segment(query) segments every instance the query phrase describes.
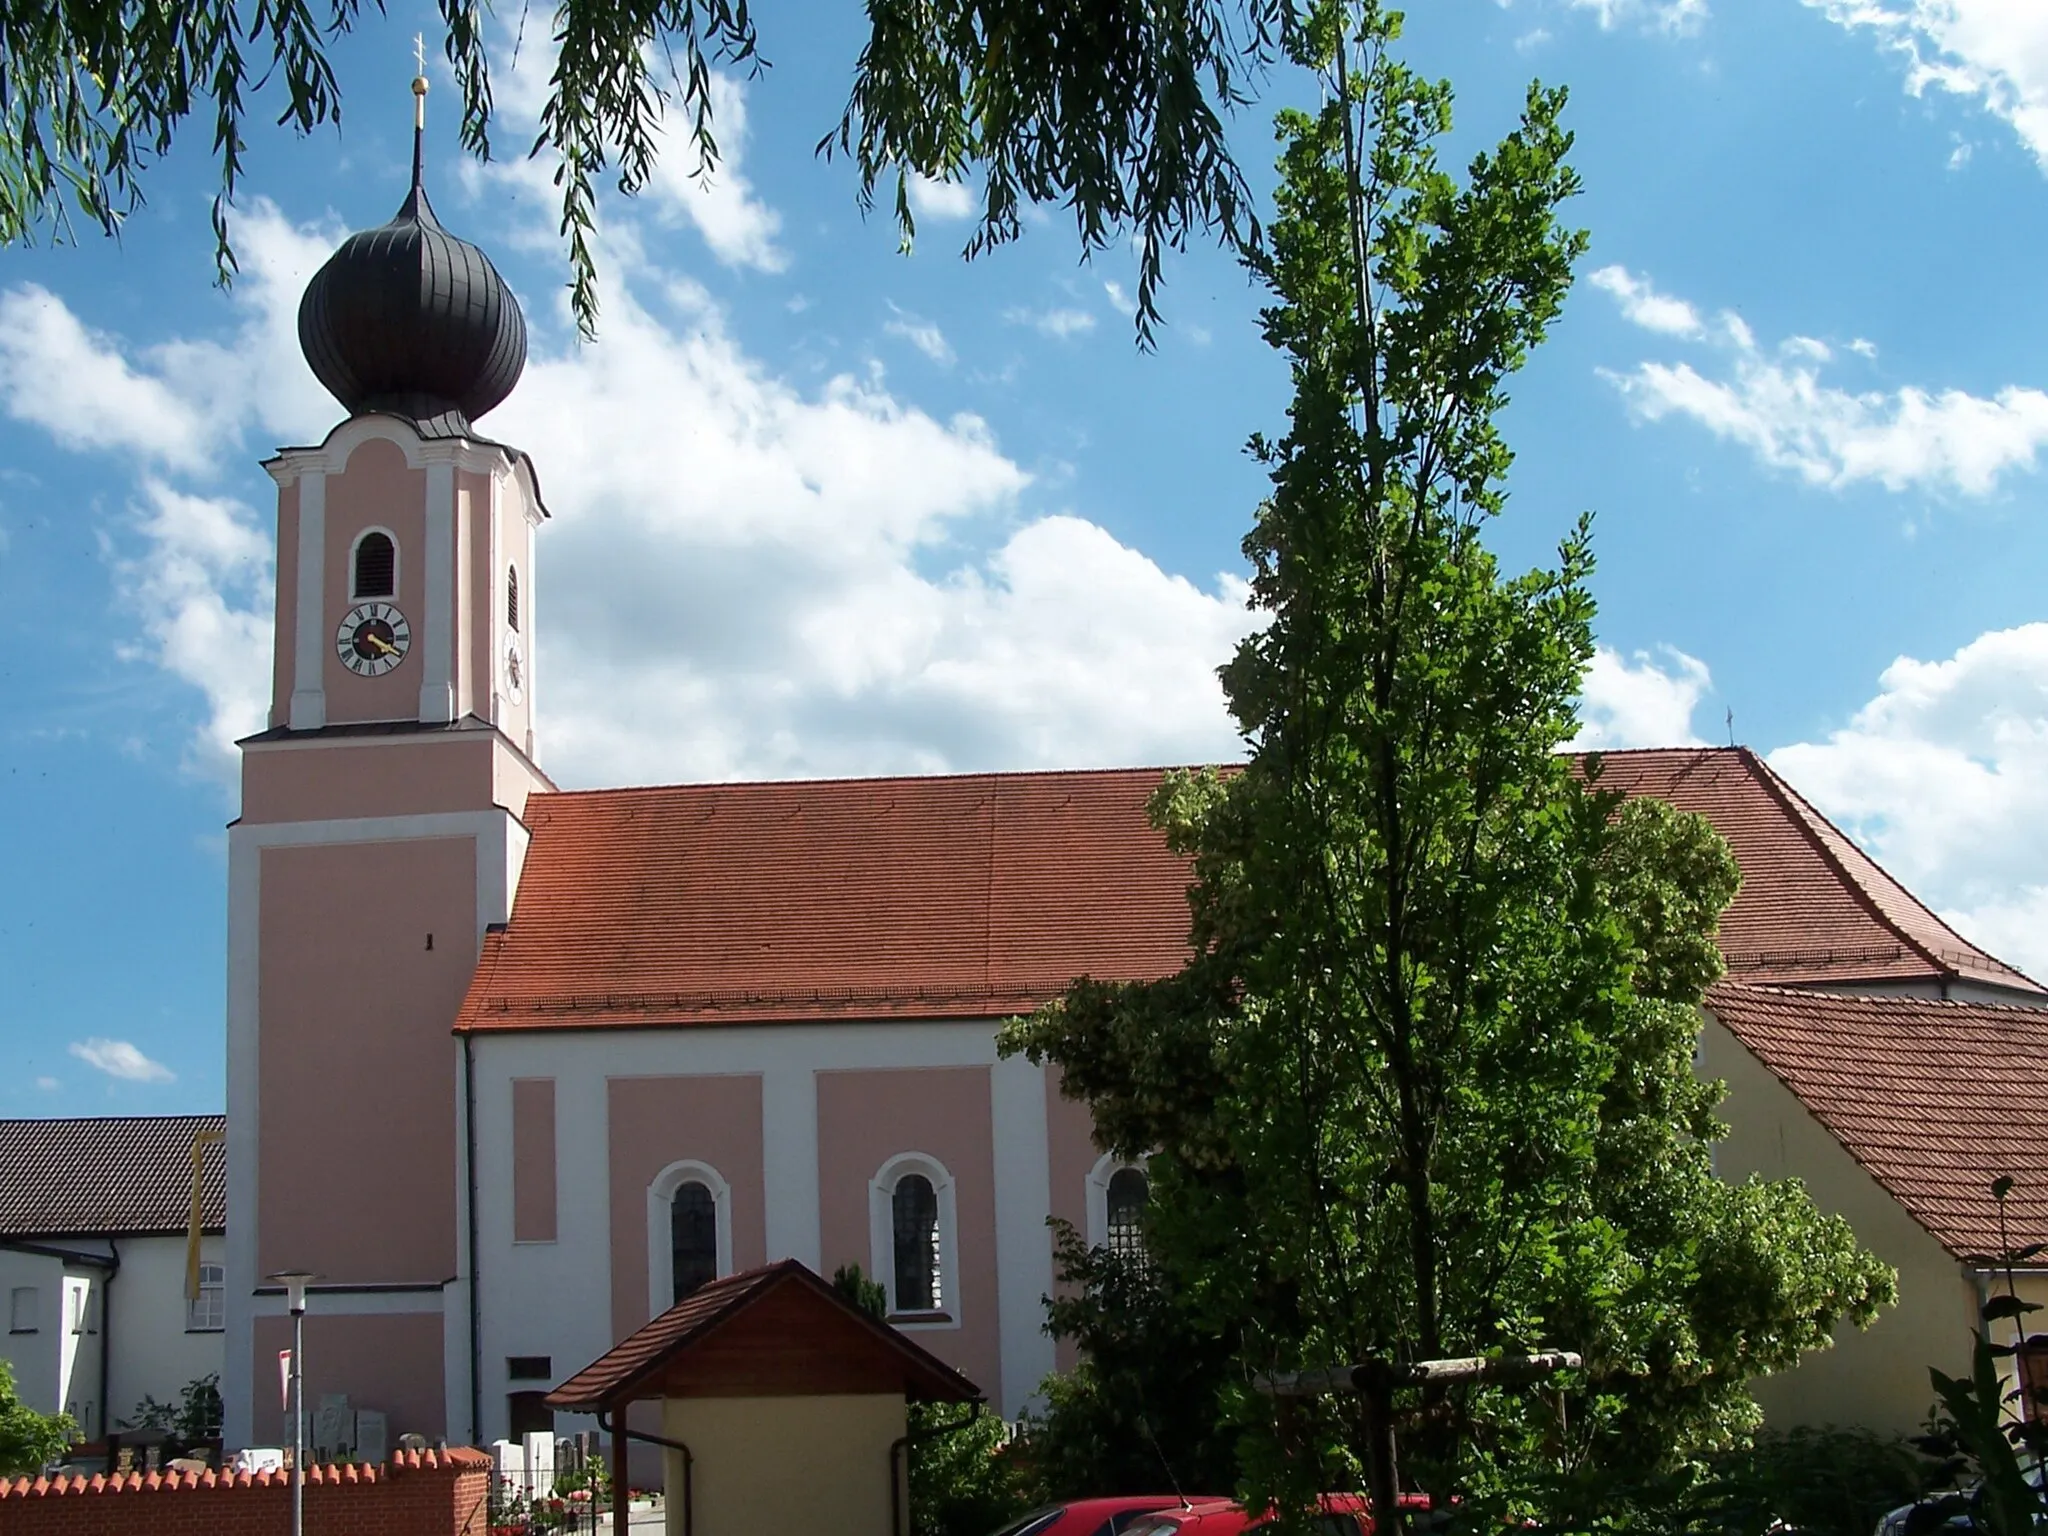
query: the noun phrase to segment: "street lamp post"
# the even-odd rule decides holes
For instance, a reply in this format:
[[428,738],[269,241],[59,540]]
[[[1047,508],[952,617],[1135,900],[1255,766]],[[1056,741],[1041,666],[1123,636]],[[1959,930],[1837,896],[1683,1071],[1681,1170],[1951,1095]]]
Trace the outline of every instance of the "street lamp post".
[[300,1270],[271,1274],[268,1279],[285,1287],[292,1324],[292,1346],[289,1395],[293,1412],[292,1499],[291,1536],[304,1536],[303,1508],[305,1431],[303,1396],[303,1323],[308,1285],[316,1276]]

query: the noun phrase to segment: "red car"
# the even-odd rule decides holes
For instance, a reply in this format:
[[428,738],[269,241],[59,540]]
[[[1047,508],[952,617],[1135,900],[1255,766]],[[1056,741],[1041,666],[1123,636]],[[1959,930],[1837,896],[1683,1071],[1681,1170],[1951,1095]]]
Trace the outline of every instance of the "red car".
[[1189,1501],[1174,1493],[1091,1498],[1038,1508],[999,1530],[993,1536],[1123,1536],[1161,1510],[1178,1511],[1188,1507],[1209,1507],[1221,1502],[1213,1495],[1195,1495]]
[[[1232,1501],[1217,1500],[1163,1509],[1124,1528],[1123,1536],[1234,1536],[1268,1527],[1272,1515],[1265,1513],[1253,1514]],[[1313,1527],[1320,1536],[1371,1536],[1373,1529],[1368,1500],[1357,1494],[1324,1494],[1317,1503],[1320,1513]],[[1426,1495],[1401,1495],[1401,1506],[1420,1510],[1430,1507]]]

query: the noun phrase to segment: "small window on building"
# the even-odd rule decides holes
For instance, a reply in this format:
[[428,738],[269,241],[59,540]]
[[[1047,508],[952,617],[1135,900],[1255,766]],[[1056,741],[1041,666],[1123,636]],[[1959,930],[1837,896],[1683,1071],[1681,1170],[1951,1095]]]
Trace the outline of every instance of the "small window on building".
[[716,1199],[709,1185],[693,1179],[678,1186],[671,1202],[671,1236],[673,1300],[679,1302],[705,1284],[718,1278],[718,1244]]
[[513,1380],[548,1380],[552,1378],[551,1356],[514,1356],[507,1359],[508,1377]]
[[554,1414],[545,1404],[546,1393],[542,1391],[521,1391],[508,1394],[508,1437],[516,1440],[528,1433],[553,1434],[555,1427]]
[[211,1332],[224,1330],[224,1266],[216,1263],[201,1263],[198,1268],[199,1283],[197,1296],[188,1299],[186,1332]]
[[1106,1201],[1106,1247],[1120,1256],[1142,1258],[1144,1254],[1144,1215],[1149,1196],[1149,1188],[1145,1173],[1135,1168],[1126,1167],[1116,1171],[1109,1180]]
[[380,532],[369,532],[360,539],[355,547],[352,596],[357,599],[395,596],[395,576],[396,550],[391,538]]
[[931,1181],[920,1173],[907,1173],[898,1179],[891,1196],[894,1252],[894,1309],[899,1312],[925,1312],[941,1310],[943,1290],[939,1236],[939,1201]]
[[89,1282],[81,1282],[69,1287],[70,1311],[70,1329],[73,1334],[91,1334],[97,1332],[96,1293]]
[[516,567],[508,567],[506,582],[506,602],[507,624],[509,629],[516,632],[520,629],[519,587]]
[[10,1333],[17,1334],[36,1333],[39,1329],[39,1291],[36,1286],[13,1287],[10,1294]]

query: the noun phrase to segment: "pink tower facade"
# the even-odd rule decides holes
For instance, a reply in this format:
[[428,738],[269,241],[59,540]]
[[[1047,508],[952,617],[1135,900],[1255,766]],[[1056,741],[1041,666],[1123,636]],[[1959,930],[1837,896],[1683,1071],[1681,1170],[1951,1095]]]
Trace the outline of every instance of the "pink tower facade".
[[[533,762],[533,534],[545,513],[523,456],[473,439],[426,439],[403,417],[353,416],[317,447],[287,450],[268,464],[279,487],[279,584],[272,728],[244,743],[242,818],[230,829],[229,1082],[229,1436],[232,1443],[270,1443],[282,1418],[268,1363],[287,1335],[280,1299],[261,1293],[264,1275],[296,1267],[324,1277],[308,1352],[321,1351],[324,1389],[466,1439],[466,1256],[457,1214],[464,1148],[462,1086],[449,1024],[469,983],[485,926],[507,919],[526,841],[520,818],[530,792],[551,787]],[[405,645],[371,652],[388,667],[364,668],[353,637],[366,603]],[[381,549],[361,558],[370,538],[390,544],[389,579]]]

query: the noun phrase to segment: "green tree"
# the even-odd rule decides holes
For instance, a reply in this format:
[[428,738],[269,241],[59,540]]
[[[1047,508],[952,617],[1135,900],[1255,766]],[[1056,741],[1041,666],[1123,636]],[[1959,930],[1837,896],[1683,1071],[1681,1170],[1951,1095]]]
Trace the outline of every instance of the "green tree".
[[1229,1334],[1202,1325],[1175,1290],[1172,1276],[1156,1264],[1103,1247],[1089,1248],[1068,1224],[1054,1223],[1061,1293],[1051,1302],[1048,1331],[1077,1345],[1081,1357],[1073,1372],[1049,1376],[1040,1389],[1046,1406],[1022,1425],[1028,1474],[1039,1497],[1048,1501],[1103,1494],[1227,1492],[1236,1483],[1236,1435],[1220,1410],[1220,1394],[1234,1352]]
[[1566,754],[1592,640],[1590,520],[1580,520],[1551,569],[1504,577],[1481,534],[1505,506],[1504,386],[1558,313],[1586,238],[1558,217],[1577,187],[1560,91],[1531,86],[1518,127],[1456,177],[1438,163],[1452,95],[1395,58],[1400,19],[1371,0],[1328,0],[1288,36],[1290,53],[1321,79],[1322,109],[1280,114],[1280,188],[1266,246],[1249,259],[1273,294],[1264,333],[1288,359],[1295,391],[1285,437],[1251,441],[1274,487],[1244,545],[1264,623],[1222,671],[1250,757],[1242,773],[1174,775],[1152,804],[1170,846],[1192,858],[1192,962],[1156,984],[1075,983],[1061,1002],[1010,1030],[1005,1047],[1057,1062],[1112,1150],[1151,1157],[1148,1244],[1196,1324],[1232,1341],[1221,1401],[1236,1429],[1245,1491],[1298,1510],[1317,1489],[1372,1480],[1382,1500],[1392,1468],[1367,1464],[1360,1404],[1329,1397],[1283,1413],[1251,1389],[1254,1374],[1380,1357],[1426,1358],[1566,1345],[1588,1357],[1584,1377],[1555,1390],[1437,1389],[1408,1404],[1401,1472],[1474,1519],[1564,1510],[1583,1526],[1619,1466],[1673,1462],[1739,1435],[1755,1420],[1744,1382],[1824,1343],[1838,1318],[1868,1320],[1890,1295],[1891,1275],[1791,1183],[1720,1184],[1708,1163],[1716,1090],[1690,1075],[1701,993],[1719,972],[1713,921],[1736,887],[1733,859],[1705,824],[1657,805],[1622,806]]
[[[904,174],[981,182],[983,205],[968,254],[1017,238],[1026,205],[1057,202],[1071,209],[1084,254],[1133,236],[1139,253],[1138,324],[1149,336],[1163,253],[1200,229],[1239,238],[1251,229],[1246,188],[1225,144],[1224,118],[1264,69],[1299,0],[1196,0],[1169,7],[1121,0],[869,0],[870,30],[839,122],[821,116],[819,149],[852,159],[864,208],[892,179],[895,216],[906,243],[915,231]],[[57,0],[0,9],[0,243],[68,230],[71,211],[110,233],[140,201],[144,181],[196,113],[210,133],[221,176],[214,220],[222,278],[234,268],[225,214],[241,182],[246,128],[256,107],[301,134],[341,119],[342,96],[326,54],[329,42],[366,22],[359,0],[315,8],[299,0]],[[590,242],[597,185],[609,178],[628,194],[646,185],[661,149],[664,122],[679,121],[698,174],[717,163],[711,69],[761,67],[763,34],[748,0],[556,0],[550,28],[557,58],[531,152],[558,157],[562,232],[570,246],[576,314],[587,327],[596,319],[595,262]],[[462,143],[482,158],[492,154],[493,101],[487,8],[476,0],[440,0],[443,51],[460,86]]]
[[44,1415],[24,1404],[16,1391],[11,1363],[0,1358],[0,1476],[32,1475],[59,1457],[77,1437],[75,1423],[67,1414]]

